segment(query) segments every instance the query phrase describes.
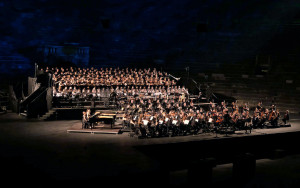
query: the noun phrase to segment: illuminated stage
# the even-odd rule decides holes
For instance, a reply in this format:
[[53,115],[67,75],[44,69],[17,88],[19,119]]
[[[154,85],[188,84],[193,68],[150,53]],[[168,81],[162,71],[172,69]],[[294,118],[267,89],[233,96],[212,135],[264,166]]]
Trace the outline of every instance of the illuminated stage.
[[[146,139],[147,144],[151,145],[152,144],[167,144],[172,143],[191,142],[195,142],[209,140],[218,140],[239,138],[248,137],[253,137],[260,136],[258,137],[269,135],[280,135],[292,133],[300,132],[300,120],[294,119],[296,120],[292,120],[292,124],[293,125],[289,124],[285,127],[270,128],[256,129],[251,129],[251,134],[249,130],[246,131],[244,130],[235,131],[234,133],[227,133],[229,134],[224,133],[206,132],[200,133],[196,135],[191,135],[168,137],[160,137],[139,139],[140,137],[128,129],[125,132],[122,124],[116,124],[111,128],[111,124],[100,123],[92,129],[88,128],[86,129],[82,129],[82,124],[78,121],[73,124],[67,131],[67,133],[74,133],[97,134],[115,134],[109,139],[124,139],[124,136],[128,137],[126,139],[126,143],[131,143],[131,141],[137,139],[141,141],[134,143],[138,145],[141,144],[145,145],[145,139]],[[129,140],[127,139],[130,137],[134,137]]]
[[[290,121],[291,127],[272,129],[258,129],[252,130],[251,134],[247,134],[243,131],[227,135],[223,134],[205,133],[197,135],[142,139],[130,136],[127,131],[117,135],[118,126],[114,134],[100,134],[88,132],[84,134],[78,134],[67,130],[81,129],[81,120],[63,120],[51,121],[29,120],[16,114],[9,113],[0,116],[0,132],[2,165],[8,180],[16,176],[22,177],[22,181],[29,182],[33,176],[47,182],[67,181],[72,184],[74,180],[82,181],[86,184],[93,183],[95,179],[102,182],[113,182],[116,178],[120,180],[119,185],[130,184],[129,178],[135,177],[135,182],[144,183],[144,177],[157,180],[148,184],[153,185],[158,182],[174,181],[176,174],[185,170],[189,171],[190,165],[199,160],[211,161],[213,172],[211,183],[216,186],[225,182],[217,178],[216,173],[221,173],[224,166],[234,163],[236,156],[246,153],[250,153],[254,156],[256,161],[270,160],[275,161],[284,159],[288,156],[293,156],[300,153],[299,148],[294,144],[299,141],[300,131],[300,118],[293,115]],[[99,126],[93,131],[110,130],[109,125],[103,127]],[[229,177],[229,186],[233,180],[233,174],[226,174],[222,177]],[[257,174],[262,173],[259,167],[257,161]],[[164,174],[167,170],[169,175]]]

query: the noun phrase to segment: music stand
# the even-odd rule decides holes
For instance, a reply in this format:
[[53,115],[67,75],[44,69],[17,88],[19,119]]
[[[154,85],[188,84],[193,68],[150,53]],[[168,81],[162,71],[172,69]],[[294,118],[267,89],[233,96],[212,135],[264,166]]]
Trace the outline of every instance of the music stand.
[[226,125],[225,136],[226,137],[228,137],[228,132],[229,118],[230,118],[227,112],[224,116],[224,124]]
[[211,118],[210,117],[207,123],[205,123],[205,133],[210,132],[211,134],[211,130],[210,127],[212,123],[213,125],[213,119]]

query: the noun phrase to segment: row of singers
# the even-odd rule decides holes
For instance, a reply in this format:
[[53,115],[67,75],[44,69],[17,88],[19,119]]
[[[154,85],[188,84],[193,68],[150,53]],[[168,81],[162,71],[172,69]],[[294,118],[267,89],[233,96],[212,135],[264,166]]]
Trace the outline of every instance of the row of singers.
[[72,68],[74,67],[63,69],[65,68],[51,68],[51,69],[47,67],[45,71],[50,72],[54,75],[52,77],[54,84],[57,84],[65,86],[94,85],[100,86],[103,85],[163,85],[167,86],[176,85],[176,81],[168,76],[168,73],[159,71],[155,69],[151,70],[151,69],[118,69],[120,68],[112,69],[104,69],[86,68],[88,69]]

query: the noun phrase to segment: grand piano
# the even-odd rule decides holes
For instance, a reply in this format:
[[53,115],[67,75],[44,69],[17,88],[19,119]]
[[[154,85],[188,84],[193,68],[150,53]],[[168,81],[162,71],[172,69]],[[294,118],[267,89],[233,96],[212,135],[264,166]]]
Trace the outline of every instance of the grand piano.
[[96,123],[100,122],[104,122],[106,124],[110,124],[112,129],[115,121],[116,115],[117,114],[101,113],[96,113],[91,117],[90,117],[88,122],[91,124],[91,129],[94,128]]

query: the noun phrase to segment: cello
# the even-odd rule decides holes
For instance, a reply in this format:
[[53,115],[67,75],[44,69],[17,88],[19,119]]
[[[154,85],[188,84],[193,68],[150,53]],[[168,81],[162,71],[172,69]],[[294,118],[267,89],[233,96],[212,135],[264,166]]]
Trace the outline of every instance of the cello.
[[276,116],[276,114],[274,110],[273,109],[271,113],[269,113],[268,120],[271,121],[275,120]]

